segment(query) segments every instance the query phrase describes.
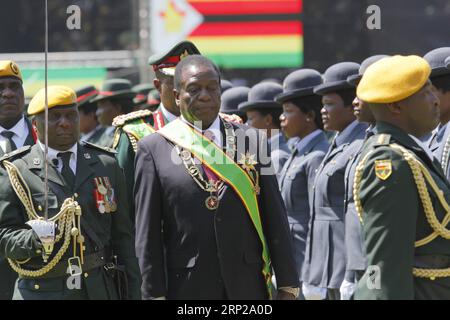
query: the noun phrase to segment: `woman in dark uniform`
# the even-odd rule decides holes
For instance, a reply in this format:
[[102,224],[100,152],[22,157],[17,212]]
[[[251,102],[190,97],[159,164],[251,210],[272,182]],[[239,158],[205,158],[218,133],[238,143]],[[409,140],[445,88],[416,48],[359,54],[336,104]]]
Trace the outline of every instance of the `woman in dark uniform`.
[[312,189],[315,173],[329,148],[329,144],[323,130],[323,126],[320,113],[321,105],[321,97],[313,93],[314,86],[321,84],[322,80],[320,73],[311,69],[296,70],[285,78],[284,85],[284,92],[275,99],[283,105],[283,112],[280,117],[281,129],[288,138],[298,137],[298,141],[293,147],[292,154],[283,167],[279,177],[279,184],[281,193],[287,209],[288,217],[298,274],[302,274],[301,270],[303,264],[310,213],[309,203],[311,198],[309,193]]

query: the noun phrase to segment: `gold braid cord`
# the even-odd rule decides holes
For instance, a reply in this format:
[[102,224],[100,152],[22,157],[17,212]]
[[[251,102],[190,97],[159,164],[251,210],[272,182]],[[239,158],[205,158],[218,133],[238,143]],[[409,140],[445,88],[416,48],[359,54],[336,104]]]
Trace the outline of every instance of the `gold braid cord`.
[[[450,231],[445,226],[450,222],[450,207],[444,197],[442,192],[438,187],[433,178],[425,166],[416,158],[414,154],[398,144],[391,144],[390,147],[402,155],[407,162],[411,169],[424,210],[426,218],[433,231],[429,236],[415,242],[415,247],[419,247],[429,243],[439,236],[445,239],[450,239]],[[364,166],[371,152],[369,152],[358,164],[356,169],[353,192],[357,213],[361,223],[363,223],[362,216],[363,209],[359,197],[359,192]],[[417,277],[426,278],[433,280],[439,277],[450,277],[450,268],[442,269],[431,269],[413,268],[413,275]],[[430,185],[434,192],[437,196],[442,206],[447,213],[441,224],[436,215],[431,201],[426,182]]]
[[132,146],[134,152],[136,153],[137,151],[137,142],[138,142],[135,136],[134,136],[130,133],[126,132],[127,136],[128,136]]
[[[51,221],[55,221],[58,225],[59,233],[55,238],[55,242],[58,242],[64,234],[64,241],[61,247],[54,257],[43,268],[36,270],[26,270],[19,265],[24,263],[7,258],[12,269],[20,275],[28,277],[39,277],[47,273],[53,269],[61,259],[66,252],[70,244],[71,238],[73,236],[73,226],[76,224],[75,217],[81,215],[81,210],[77,202],[71,198],[67,198],[63,203],[60,210],[57,215],[49,219]],[[8,174],[12,186],[16,194],[26,210],[29,220],[33,220],[44,219],[36,213],[33,205],[31,193],[23,177],[15,165],[5,160],[3,163]]]

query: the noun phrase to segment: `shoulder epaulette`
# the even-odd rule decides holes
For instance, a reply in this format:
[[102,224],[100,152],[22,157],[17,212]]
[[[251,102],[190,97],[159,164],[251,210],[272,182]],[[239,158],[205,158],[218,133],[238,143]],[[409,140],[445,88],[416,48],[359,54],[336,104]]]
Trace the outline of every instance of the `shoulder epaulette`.
[[376,138],[375,146],[379,146],[388,145],[390,144],[391,136],[390,134],[379,134],[374,136],[375,140]]
[[100,146],[89,142],[83,141],[82,140],[81,144],[86,147],[95,149],[112,154],[112,155],[116,154],[116,151],[114,149],[107,147]]
[[120,115],[114,118],[113,121],[112,125],[115,127],[119,127],[123,126],[126,122],[133,120],[150,116],[153,113],[149,110],[145,109],[141,110],[139,110],[125,114]]
[[5,154],[1,157],[0,158],[0,162],[4,160],[9,159],[16,157],[20,155],[23,155],[31,150],[31,146],[29,145],[25,145],[27,146],[24,146],[15,150]]

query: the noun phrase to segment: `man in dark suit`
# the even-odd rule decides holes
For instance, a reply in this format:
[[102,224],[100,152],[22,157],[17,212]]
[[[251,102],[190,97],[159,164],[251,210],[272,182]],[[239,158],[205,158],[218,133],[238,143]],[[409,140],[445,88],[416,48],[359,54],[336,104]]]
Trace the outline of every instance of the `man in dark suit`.
[[[220,105],[220,75],[216,66],[206,58],[196,54],[182,60],[177,66],[175,73],[175,94],[182,116],[153,134],[140,140],[136,157],[135,186],[136,221],[136,248],[143,277],[142,295],[144,299],[160,298],[177,299],[268,299],[271,294],[271,273],[274,268],[278,288],[277,299],[294,299],[298,294],[298,279],[290,241],[286,214],[273,172],[268,173],[270,165],[270,157],[262,166],[261,148],[267,144],[258,138],[256,131],[245,126],[231,124],[218,116]],[[247,136],[246,146],[235,143],[243,140],[241,134]]]
[[[88,143],[78,143],[79,119],[75,91],[65,86],[48,86],[48,154],[44,154],[45,123],[44,114],[44,90],[39,91],[31,101],[28,110],[37,129],[39,140],[33,147],[27,146],[1,157],[0,182],[0,255],[4,257],[19,276],[14,292],[14,299],[37,300],[48,299],[115,299],[122,298],[139,299],[140,275],[134,248],[134,237],[132,223],[129,217],[123,173],[116,161],[113,152]],[[128,294],[121,290],[114,278],[119,276],[128,282]],[[46,161],[48,161],[48,196],[45,196],[44,174]],[[125,272],[118,271],[118,265],[124,266]],[[47,205],[47,219],[44,219]]]
[[[22,84],[22,77],[19,67],[12,61],[9,60],[5,61],[0,61],[0,157],[7,153],[13,151],[25,145],[33,145],[35,141],[32,134],[31,124],[24,115],[24,92]],[[0,300],[6,300],[12,298],[14,283],[17,277],[15,273],[9,267],[4,258],[0,257]]]

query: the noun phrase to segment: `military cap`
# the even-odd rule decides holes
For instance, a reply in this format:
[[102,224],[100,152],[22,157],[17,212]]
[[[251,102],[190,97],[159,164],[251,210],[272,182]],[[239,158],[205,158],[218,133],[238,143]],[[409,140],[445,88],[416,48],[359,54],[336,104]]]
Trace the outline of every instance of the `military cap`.
[[117,98],[128,98],[133,99],[136,94],[132,90],[131,81],[124,79],[107,79],[103,84],[101,89],[96,97],[90,102],[97,102],[103,100]]
[[136,95],[134,99],[133,98],[134,103],[138,104],[142,104],[147,103],[147,99],[148,93],[155,87],[151,84],[150,84],[142,83],[144,84],[139,84],[133,87],[132,86],[132,91],[135,92]]
[[248,102],[243,102],[238,105],[238,110],[244,112],[253,109],[261,109],[282,108],[281,104],[275,101],[275,97],[283,91],[283,87],[277,83],[271,82],[263,82],[255,85],[251,88],[248,94]]
[[446,66],[449,70],[450,68],[450,55],[445,61]]
[[88,85],[75,90],[77,97],[77,101],[78,107],[81,107],[92,103],[90,102],[97,96],[98,92],[98,91],[94,86],[90,85]]
[[317,71],[312,69],[301,69],[295,71],[291,73],[284,79],[283,86],[283,93],[277,95],[275,100],[280,103],[284,103],[286,101],[304,96],[314,95],[314,88],[319,85],[323,83],[322,75]]
[[428,62],[431,68],[431,73],[430,78],[446,74],[450,74],[450,70],[446,68],[445,61],[446,58],[450,56],[450,47],[442,47],[433,50],[424,55],[424,59]]
[[159,92],[156,88],[151,90],[150,91],[147,96],[147,104],[150,106],[156,106],[160,104],[161,102],[161,100]]
[[323,83],[314,88],[314,93],[316,94],[323,95],[327,93],[334,92],[341,90],[353,88],[347,81],[347,78],[352,75],[358,74],[359,69],[360,65],[354,62],[342,62],[333,65],[328,68],[323,75]]
[[228,90],[222,94],[221,99],[221,105],[220,112],[228,114],[237,114],[241,117],[242,112],[238,110],[239,104],[247,101],[250,88],[243,86],[237,86],[239,87],[234,87]]
[[[52,86],[48,86],[47,90],[48,104],[48,109],[59,106],[67,106],[76,105],[77,101],[77,97],[75,91],[69,87],[58,85],[54,85]],[[40,113],[45,110],[45,88],[41,88],[35,95],[30,102],[27,111],[29,115],[35,115]]]
[[20,70],[18,66],[14,61],[8,60],[1,60],[0,63],[0,77],[15,77],[21,80],[22,82],[22,75]]
[[357,88],[357,95],[360,100],[371,103],[391,103],[400,101],[416,93],[425,85],[429,78],[431,71],[430,66],[426,60],[418,56],[413,55],[407,56],[396,55],[391,57],[384,58],[369,66],[363,76]]
[[223,79],[222,78],[220,82],[221,88],[221,92],[223,93],[229,89],[233,87],[233,85],[230,81]]
[[383,58],[388,57],[388,55],[373,55],[364,60],[361,64],[359,68],[359,73],[357,74],[352,75],[347,78],[347,82],[353,86],[357,86],[363,75],[365,71],[370,65],[379,60]]
[[158,70],[163,73],[169,75],[173,76],[175,72],[175,68],[178,63],[186,56],[196,54],[200,54],[200,52],[197,48],[192,42],[188,41],[182,41],[177,44],[166,52],[158,53],[151,56],[148,61],[149,64],[152,65],[154,71]]

